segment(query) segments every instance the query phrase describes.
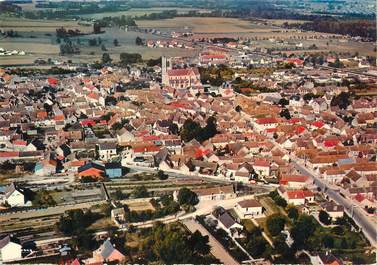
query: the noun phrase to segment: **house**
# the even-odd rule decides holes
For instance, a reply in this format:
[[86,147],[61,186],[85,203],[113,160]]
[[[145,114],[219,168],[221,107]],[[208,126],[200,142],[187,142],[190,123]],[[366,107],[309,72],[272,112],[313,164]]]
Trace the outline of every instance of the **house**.
[[238,215],[241,219],[248,218],[252,218],[259,217],[263,216],[263,208],[261,204],[257,201],[253,199],[247,199],[249,200],[244,200],[237,203],[235,207],[235,209]]
[[200,201],[215,200],[222,200],[234,198],[236,197],[236,194],[233,185],[227,185],[229,186],[224,186],[208,188],[197,189],[193,189],[193,191],[197,194]]
[[344,207],[333,202],[328,202],[321,205],[324,211],[326,211],[333,220],[343,217],[344,213]]
[[124,208],[116,208],[111,210],[111,220],[119,227],[124,227],[124,226],[126,219],[126,214]]
[[68,157],[71,153],[71,149],[67,144],[63,144],[59,146],[56,150],[56,154],[60,157],[64,159],[64,158]]
[[121,163],[117,162],[110,162],[105,164],[105,174],[110,178],[114,178],[121,177],[122,175],[122,168]]
[[0,239],[0,263],[14,261],[22,259],[22,247],[18,239],[15,238],[8,235]]
[[280,178],[279,183],[280,185],[284,185],[287,188],[297,189],[301,189],[308,185],[310,181],[310,179],[308,176],[300,175],[284,175]]
[[172,162],[170,158],[171,154],[167,147],[160,149],[158,153],[154,155],[155,166],[161,169],[162,170],[168,170],[172,168],[173,166]]
[[343,261],[336,257],[331,253],[325,252],[327,253],[322,253],[317,256],[312,257],[311,259],[311,263],[314,265],[342,265],[344,264]]
[[254,170],[258,175],[266,177],[270,176],[270,163],[268,161],[260,159],[259,159],[255,161],[254,160],[253,166],[252,164]]
[[31,201],[32,193],[29,189],[25,189],[14,183],[11,183],[7,188],[5,194],[5,201],[12,207],[27,207],[32,205]]
[[78,168],[78,175],[80,178],[85,177],[92,177],[96,179],[103,179],[105,175],[105,168],[103,165],[96,162],[89,162],[84,165]]
[[109,238],[97,249],[98,250],[93,251],[93,257],[85,261],[85,264],[95,264],[102,263],[106,262],[119,263],[123,262],[125,260],[125,256],[113,246]]
[[119,145],[125,144],[131,142],[135,140],[135,136],[125,128],[120,129],[122,130],[117,131],[116,136],[117,136],[117,140]]
[[281,196],[289,203],[287,204],[292,204],[296,206],[299,205],[303,205],[307,203],[311,203],[314,202],[314,195],[311,191],[307,190],[297,189],[299,190],[286,190],[283,186],[279,186],[277,190],[280,196]]
[[212,212],[212,216],[218,220],[218,228],[220,228],[227,232],[230,236],[235,237],[240,237],[240,233],[243,229],[242,225],[238,223],[234,219],[224,208],[220,207],[218,207]]
[[309,104],[312,108],[315,114],[316,113],[320,113],[327,110],[328,105],[327,104],[325,99],[323,98],[313,98],[309,103]]
[[99,159],[104,160],[102,161],[107,161],[113,157],[116,156],[117,152],[117,143],[107,142],[105,143],[101,143],[97,145],[97,152]]
[[38,161],[35,165],[34,170],[35,175],[40,176],[49,176],[56,173],[57,166],[57,162],[54,160],[44,160],[39,162]]
[[262,132],[268,129],[272,129],[276,128],[278,124],[278,120],[275,118],[257,118],[253,124],[256,131],[261,132]]

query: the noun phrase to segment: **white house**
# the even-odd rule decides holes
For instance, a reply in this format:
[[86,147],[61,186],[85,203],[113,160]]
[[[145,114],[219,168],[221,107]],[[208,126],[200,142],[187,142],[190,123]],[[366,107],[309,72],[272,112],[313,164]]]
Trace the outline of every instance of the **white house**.
[[221,207],[219,207],[212,212],[212,216],[216,218],[218,222],[218,228],[220,228],[227,232],[230,236],[235,237],[240,237],[241,235],[240,231],[244,230],[243,229],[243,226],[236,221],[226,210]]
[[299,189],[300,190],[287,190],[282,186],[281,186],[277,189],[279,194],[279,195],[283,197],[288,203],[288,204],[292,204],[296,206],[299,205],[303,205],[307,203],[313,203],[314,201],[314,195],[311,191]]
[[245,200],[241,201],[236,204],[235,209],[239,217],[243,219],[246,218],[252,218],[259,217],[263,216],[263,208],[261,204],[257,201],[253,199],[248,199],[250,200]]
[[343,217],[344,213],[344,207],[333,202],[329,202],[322,205],[323,210],[327,212],[332,219],[335,220],[335,219]]
[[271,129],[276,128],[278,124],[278,120],[275,118],[257,118],[253,123],[253,125],[256,131],[261,132],[267,129]]
[[0,240],[0,263],[4,262],[8,262],[18,260],[22,258],[22,248],[21,244],[19,244],[17,239],[13,238],[8,235],[1,239]]
[[99,160],[100,159],[104,161],[107,161],[113,157],[117,154],[117,149],[116,151],[117,144],[115,143],[111,143],[111,142],[109,143],[101,143],[97,145],[98,149],[97,148]]
[[123,144],[134,141],[135,140],[135,136],[130,132],[127,129],[123,128],[121,130],[117,131],[116,135],[117,137],[118,144]]
[[5,201],[12,207],[25,207],[33,205],[25,192],[25,190],[19,187],[17,187],[13,182],[7,189],[5,196]]
[[284,185],[286,188],[297,189],[301,189],[310,184],[310,179],[308,176],[300,175],[283,175],[282,177],[281,175],[280,182],[279,180],[280,185]]

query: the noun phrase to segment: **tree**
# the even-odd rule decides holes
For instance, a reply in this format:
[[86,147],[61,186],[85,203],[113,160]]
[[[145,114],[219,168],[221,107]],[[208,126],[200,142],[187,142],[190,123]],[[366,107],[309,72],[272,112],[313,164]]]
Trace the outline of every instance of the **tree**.
[[122,192],[123,191],[119,188],[118,187],[114,193],[114,199],[119,200],[123,200],[127,198],[128,196]]
[[239,113],[242,111],[242,107],[238,105],[235,107],[235,111]]
[[207,119],[207,123],[205,127],[203,129],[201,133],[201,137],[203,137],[202,141],[201,142],[209,139],[213,137],[217,134],[217,128],[216,121],[215,117],[212,116]]
[[282,98],[280,99],[278,104],[284,107],[284,106],[289,105],[289,100],[286,99],[286,98]]
[[332,106],[337,106],[341,109],[347,109],[351,102],[350,101],[350,94],[346,92],[342,92],[338,95],[333,97],[330,104]]
[[197,137],[200,133],[201,129],[200,125],[196,122],[189,118],[190,119],[186,119],[186,120],[184,123],[180,133],[181,138],[184,142],[188,142]]
[[334,239],[331,235],[327,234],[325,235],[324,235],[322,239],[322,243],[325,248],[329,248],[330,249],[334,247]]
[[299,218],[299,213],[297,208],[295,207],[289,207],[288,212],[288,217],[294,220],[297,220],[298,216]]
[[169,131],[171,134],[178,135],[179,131],[179,128],[177,124],[173,122],[169,125]]
[[88,226],[98,219],[98,214],[95,214],[88,210],[84,212],[82,209],[76,209],[72,210],[66,211],[64,215],[60,217],[59,221],[57,224],[57,228],[66,235],[72,235],[76,236],[83,232]]
[[93,33],[96,34],[100,34],[101,32],[101,25],[98,23],[94,23],[93,26]]
[[252,256],[257,258],[261,257],[266,250],[267,248],[267,243],[265,239],[263,237],[260,228],[254,228],[246,234],[246,249]]
[[137,186],[132,192],[132,194],[131,192],[133,198],[144,198],[149,197],[149,193],[145,186],[141,185],[143,186]]
[[168,179],[168,175],[166,174],[161,170],[159,170],[157,174],[157,175],[160,180],[164,180]]
[[126,65],[137,63],[142,61],[142,56],[140,54],[134,53],[121,53],[120,56],[120,64],[123,66],[128,66]]
[[193,233],[192,236],[176,224],[165,225],[159,222],[157,222],[152,228],[150,234],[146,240],[143,248],[149,261],[160,261],[166,264],[188,263],[201,264],[207,264],[205,258],[208,253],[210,248],[208,244],[208,237],[203,237],[198,233]]
[[271,215],[267,218],[266,223],[268,229],[271,235],[274,236],[278,235],[284,228],[286,221],[285,217],[279,214],[275,214],[277,215]]
[[32,204],[33,206],[42,207],[55,206],[56,204],[56,202],[47,190],[40,190],[34,194],[34,199],[33,197]]
[[114,38],[113,43],[115,47],[119,46],[119,42],[116,38],[115,40]]
[[286,243],[286,238],[284,234],[279,234],[274,240],[274,248],[278,254],[282,255],[282,259],[290,263],[297,263],[294,262],[295,254],[295,250],[294,248],[290,248]]
[[135,44],[138,46],[142,46],[143,45],[143,41],[138,35],[135,40]]
[[188,242],[190,246],[192,246],[194,253],[202,255],[208,255],[210,251],[209,240],[209,239],[208,235],[204,236],[197,230],[189,237]]
[[280,112],[280,116],[283,117],[284,117],[288,120],[292,118],[291,117],[289,110],[286,108],[285,108]]
[[302,249],[306,247],[308,239],[312,236],[315,231],[317,227],[317,223],[313,217],[305,214],[302,214],[294,224],[290,232],[292,237],[294,240],[295,245],[298,249]]
[[323,210],[322,209],[319,213],[319,219],[322,223],[326,225],[330,225],[331,223],[331,218],[327,212]]
[[102,63],[104,64],[108,64],[112,62],[112,60],[109,54],[107,53],[103,53],[102,58]]
[[192,140],[192,139],[196,139],[197,141],[202,142],[211,138],[217,134],[217,130],[216,119],[212,116],[207,119],[207,123],[205,127],[201,128],[200,124],[196,122],[191,119],[190,118],[185,121],[181,130],[180,134],[183,141],[188,142]]
[[97,46],[98,42],[97,44],[97,39],[95,38],[91,38],[93,39],[89,39],[88,42],[89,46]]
[[179,190],[177,198],[180,205],[196,205],[199,201],[197,194],[189,189],[185,187]]

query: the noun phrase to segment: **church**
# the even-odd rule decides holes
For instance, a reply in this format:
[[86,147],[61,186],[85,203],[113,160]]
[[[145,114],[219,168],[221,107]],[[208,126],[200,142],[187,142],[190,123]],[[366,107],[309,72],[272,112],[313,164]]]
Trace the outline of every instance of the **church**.
[[169,86],[175,89],[189,88],[192,87],[201,86],[200,77],[200,73],[196,67],[188,68],[172,69],[172,60],[162,56],[162,85]]

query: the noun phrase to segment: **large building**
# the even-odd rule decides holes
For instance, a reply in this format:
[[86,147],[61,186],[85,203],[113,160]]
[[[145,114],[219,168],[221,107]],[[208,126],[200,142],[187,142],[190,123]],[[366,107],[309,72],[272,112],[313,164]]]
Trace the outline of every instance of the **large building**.
[[172,69],[172,60],[164,57],[162,59],[162,81],[163,85],[173,87],[171,88],[180,89],[185,88],[196,87],[201,85],[200,78],[200,74],[197,68],[190,68]]

